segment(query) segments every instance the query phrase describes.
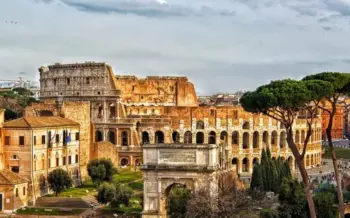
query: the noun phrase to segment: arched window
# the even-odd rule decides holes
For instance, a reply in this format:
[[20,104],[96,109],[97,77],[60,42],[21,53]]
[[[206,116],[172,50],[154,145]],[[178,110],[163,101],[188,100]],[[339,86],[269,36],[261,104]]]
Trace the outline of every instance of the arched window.
[[175,130],[172,134],[172,138],[174,143],[179,143],[180,141],[180,134],[176,131]]
[[260,141],[259,136],[260,138],[259,132],[255,131],[253,135],[253,148],[259,148],[259,139]]
[[243,135],[243,149],[249,148],[249,133],[247,132],[246,131]]
[[277,144],[277,132],[275,131],[273,131],[271,135],[271,144],[272,146],[276,146]]
[[213,131],[212,130],[209,134],[208,141],[209,144],[216,144],[216,133]]
[[286,147],[286,134],[284,131],[280,133],[280,148],[282,148]]
[[184,143],[187,144],[191,144],[192,142],[192,133],[190,131],[186,131],[184,137]]
[[156,144],[160,144],[164,143],[164,133],[161,131],[156,131],[155,136],[155,142]]
[[143,133],[142,131],[142,144],[149,144],[150,140],[149,141],[149,136],[148,132],[144,131]]
[[116,114],[116,109],[115,104],[110,104],[109,107],[110,114],[110,118],[115,118]]
[[108,139],[112,144],[116,144],[116,136],[114,132],[113,131],[109,131],[108,134]]
[[203,144],[204,142],[204,133],[202,132],[197,132],[196,137],[196,143],[199,144]]
[[124,130],[121,134],[122,142],[122,146],[128,146],[128,133],[125,131]]
[[97,142],[103,141],[103,136],[101,131],[97,130],[95,133],[96,141]]
[[221,142],[225,143],[226,145],[227,143],[228,137],[228,133],[226,131],[222,131],[220,135],[220,138]]
[[265,147],[268,147],[269,143],[268,136],[269,138],[269,135],[267,131],[264,131],[263,136],[263,143]]
[[232,144],[234,145],[238,145],[239,143],[239,135],[238,131],[234,131],[232,134]]
[[196,125],[196,129],[204,129],[204,122],[202,121],[197,121]]
[[249,162],[248,158],[244,158],[242,162],[242,171],[245,172],[249,172]]
[[244,129],[249,130],[250,128],[249,122],[247,121],[245,121],[242,127],[242,129]]

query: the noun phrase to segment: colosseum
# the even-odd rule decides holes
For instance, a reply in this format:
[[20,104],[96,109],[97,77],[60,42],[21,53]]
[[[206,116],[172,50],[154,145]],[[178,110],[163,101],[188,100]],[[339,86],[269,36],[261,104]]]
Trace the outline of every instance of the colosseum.
[[[219,148],[218,157],[220,169],[233,169],[240,174],[251,174],[254,163],[258,162],[263,148],[270,148],[273,157],[280,157],[288,162],[294,170],[295,162],[292,154],[286,143],[286,134],[282,124],[264,115],[248,113],[238,105],[206,105],[200,104],[193,84],[185,77],[149,76],[145,78],[138,78],[134,76],[128,76],[114,75],[111,66],[106,63],[85,62],[72,64],[57,64],[39,67],[41,89],[40,93],[43,103],[59,106],[64,102],[82,102],[90,104],[89,114],[80,123],[86,134],[86,139],[81,145],[81,167],[94,157],[111,157],[114,162],[119,165],[140,165],[142,161],[142,146],[146,144],[190,144],[194,145],[203,144],[216,144]],[[322,128],[320,115],[318,115],[305,160],[305,166],[312,167],[320,164],[322,151],[321,142],[321,136]],[[304,141],[306,130],[305,114],[300,114],[295,123],[295,141],[299,145]],[[82,114],[78,107],[74,107],[75,114]],[[40,104],[31,106],[34,111],[39,108]]]

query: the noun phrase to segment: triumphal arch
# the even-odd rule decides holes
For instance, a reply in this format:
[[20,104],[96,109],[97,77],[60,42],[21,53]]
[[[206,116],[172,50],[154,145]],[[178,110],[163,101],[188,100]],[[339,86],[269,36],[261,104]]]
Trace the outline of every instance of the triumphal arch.
[[173,185],[178,184],[184,185],[192,191],[195,191],[201,188],[205,188],[213,194],[217,193],[218,187],[218,179],[217,174],[219,167],[218,158],[218,146],[213,144],[205,144],[201,145],[193,144],[148,144],[143,146],[143,162],[142,169],[144,173],[144,209],[142,215],[143,218],[167,218],[167,198],[170,190]]

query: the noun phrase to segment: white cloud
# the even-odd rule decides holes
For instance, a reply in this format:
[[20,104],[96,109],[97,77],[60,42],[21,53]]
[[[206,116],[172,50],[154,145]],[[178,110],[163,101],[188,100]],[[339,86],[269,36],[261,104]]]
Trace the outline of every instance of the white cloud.
[[[345,4],[342,0],[332,0],[332,5],[327,4],[322,0],[292,0],[288,1],[252,0],[204,0],[200,1],[168,0],[166,4],[156,0],[99,0],[26,1],[10,0],[0,7],[0,43],[0,78],[18,78],[18,72],[26,72],[29,78],[38,78],[37,68],[44,64],[52,64],[56,62],[105,61],[111,64],[117,72],[134,74],[139,76],[154,75],[187,75],[203,94],[214,92],[230,92],[251,89],[272,79],[278,79],[287,77],[300,78],[307,73],[326,70],[347,71],[350,65],[349,59],[350,47],[348,40],[350,33],[346,7],[339,11],[338,5]],[[19,23],[15,25],[5,24],[5,20],[15,20]]]

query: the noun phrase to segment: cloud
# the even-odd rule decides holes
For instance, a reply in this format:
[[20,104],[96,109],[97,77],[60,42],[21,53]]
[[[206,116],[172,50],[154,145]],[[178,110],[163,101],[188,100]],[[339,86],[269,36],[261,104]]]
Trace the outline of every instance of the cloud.
[[39,80],[38,68],[42,65],[54,64],[55,62],[70,63],[89,61],[101,61],[110,63],[115,72],[143,77],[153,75],[176,75],[187,76],[204,95],[216,92],[232,92],[240,90],[250,90],[273,79],[292,78],[301,78],[307,74],[323,71],[346,71],[350,68],[348,36],[350,34],[348,17],[344,16],[328,6],[321,0],[291,0],[287,1],[277,0],[234,0],[167,0],[167,4],[162,4],[154,0],[96,0],[30,1],[12,0],[0,7],[0,17],[4,20],[16,20],[21,21],[16,25],[7,25],[0,23],[0,78],[15,79],[19,76],[18,72],[27,72],[21,76],[25,79]]

